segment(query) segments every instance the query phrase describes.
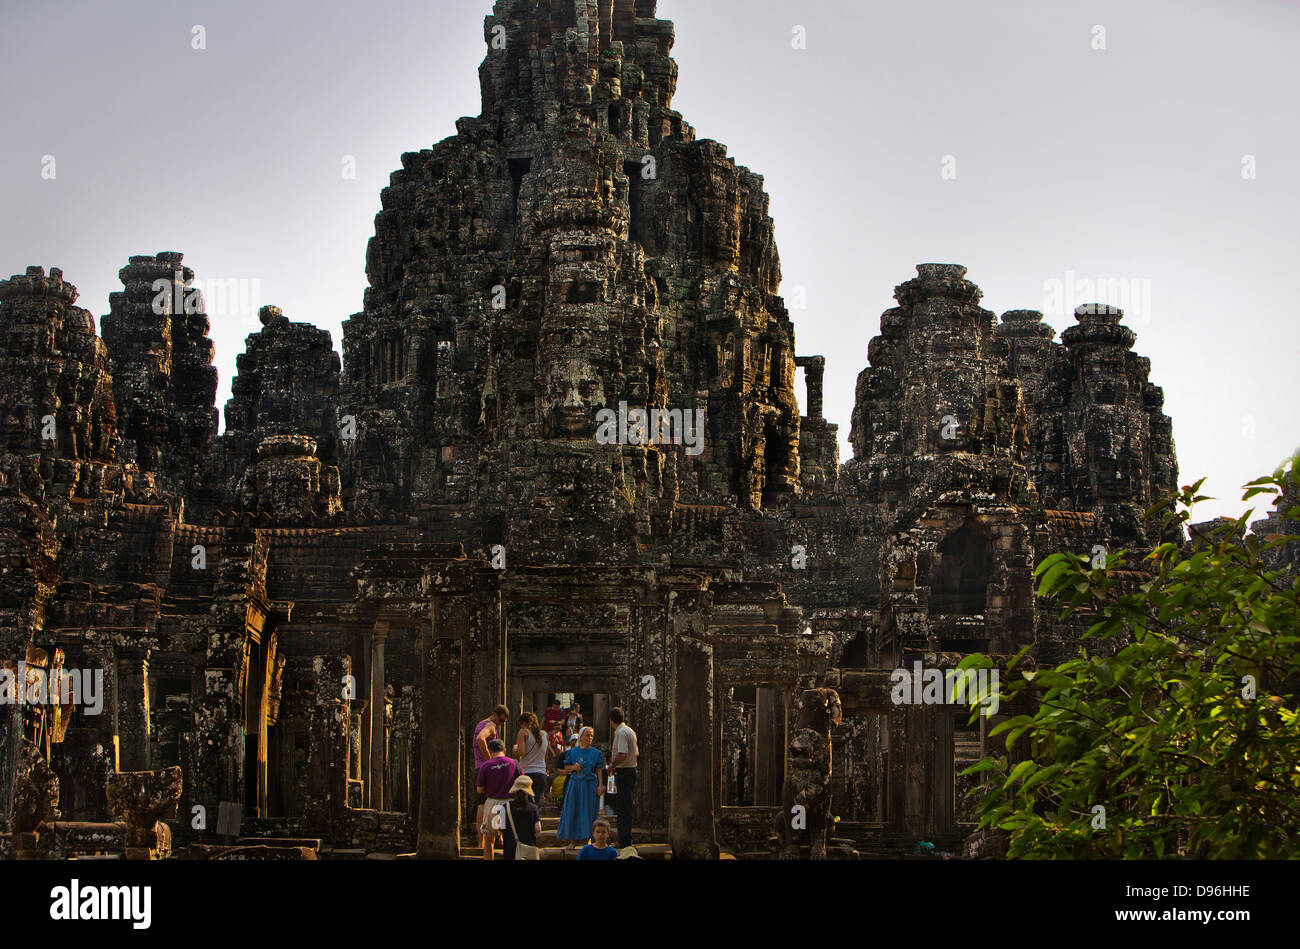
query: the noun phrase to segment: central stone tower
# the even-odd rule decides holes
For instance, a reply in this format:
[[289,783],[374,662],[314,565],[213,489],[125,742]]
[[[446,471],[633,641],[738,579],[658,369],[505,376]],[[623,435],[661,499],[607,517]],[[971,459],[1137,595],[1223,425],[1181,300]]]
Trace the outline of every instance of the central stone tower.
[[[499,0],[484,25],[488,52],[481,69],[482,115],[457,122],[458,134],[428,150],[406,154],[384,193],[368,255],[365,309],[344,324],[343,415],[354,415],[358,439],[343,463],[344,504],[364,508],[393,508],[420,518],[455,505],[477,511],[483,545],[502,543],[525,562],[626,562],[662,551],[675,504],[765,509],[800,490],[794,332],[778,290],[780,270],[762,179],[729,159],[720,143],[700,139],[671,105],[676,83],[672,23],[655,18],[655,0]],[[625,409],[705,411],[702,452],[687,454],[681,444],[600,444],[595,437],[597,413]]]

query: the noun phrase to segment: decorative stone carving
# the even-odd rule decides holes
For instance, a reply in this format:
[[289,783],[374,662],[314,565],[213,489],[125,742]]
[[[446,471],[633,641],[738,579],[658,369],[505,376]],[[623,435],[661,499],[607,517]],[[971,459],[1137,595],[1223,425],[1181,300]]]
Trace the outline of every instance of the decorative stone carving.
[[839,696],[833,689],[820,688],[805,691],[800,698],[797,723],[790,740],[788,770],[781,797],[782,807],[775,823],[783,859],[797,859],[801,844],[809,846],[811,860],[826,859],[828,834],[831,826],[829,785],[832,768],[831,729],[842,721],[842,708]]

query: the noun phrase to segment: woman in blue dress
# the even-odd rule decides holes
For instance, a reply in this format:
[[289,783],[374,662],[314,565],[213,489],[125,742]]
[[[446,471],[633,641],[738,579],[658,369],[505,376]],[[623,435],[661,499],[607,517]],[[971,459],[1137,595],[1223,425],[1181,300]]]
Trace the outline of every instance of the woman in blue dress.
[[592,747],[594,732],[592,728],[586,726],[580,733],[578,747],[568,750],[564,771],[567,775],[563,807],[557,834],[558,840],[571,842],[575,847],[585,844],[590,836],[593,824],[598,816],[599,793],[601,785],[600,771],[606,766],[600,749]]

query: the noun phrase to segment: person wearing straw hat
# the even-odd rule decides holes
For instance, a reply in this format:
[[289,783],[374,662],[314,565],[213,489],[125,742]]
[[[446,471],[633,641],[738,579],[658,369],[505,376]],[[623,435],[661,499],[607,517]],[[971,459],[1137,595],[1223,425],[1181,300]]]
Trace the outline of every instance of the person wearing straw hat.
[[509,791],[511,799],[506,812],[507,818],[504,830],[503,856],[507,860],[535,860],[540,858],[537,841],[542,829],[540,813],[535,803],[535,793],[532,780],[528,775],[520,775],[513,783]]

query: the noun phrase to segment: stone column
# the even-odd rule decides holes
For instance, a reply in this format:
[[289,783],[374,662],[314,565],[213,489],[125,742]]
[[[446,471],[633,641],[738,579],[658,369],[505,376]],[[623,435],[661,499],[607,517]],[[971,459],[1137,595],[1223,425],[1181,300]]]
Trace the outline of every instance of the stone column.
[[148,696],[148,647],[128,646],[119,649],[116,657],[117,677],[117,716],[119,769],[125,772],[140,772],[149,770],[149,754],[150,722]]
[[675,646],[672,722],[672,751],[669,837],[674,859],[717,859],[719,855],[714,819],[714,773],[716,769],[716,753],[713,720],[713,650],[710,644],[690,637],[677,636]]
[[644,827],[663,827],[667,825],[670,774],[669,759],[671,736],[670,706],[672,673],[672,633],[667,616],[667,594],[656,585],[634,612],[634,622],[626,646],[628,653],[628,672],[622,706],[629,723],[638,735],[640,754],[635,822]]
[[756,739],[754,795],[754,804],[761,806],[780,805],[784,776],[784,763],[787,756],[787,716],[784,690],[778,686],[756,688]]
[[[450,596],[442,600],[443,620],[454,628],[466,630],[471,651],[465,652],[465,699],[468,706],[467,713],[471,724],[487,716],[496,705],[507,703],[506,656],[506,635],[499,613],[486,608],[497,594],[493,591],[475,591],[471,594]],[[509,704],[511,716],[514,720],[520,710],[517,704]],[[467,586],[462,580],[457,589],[462,590]]]
[[[532,709],[532,697],[525,681],[512,671],[507,680],[504,702],[511,710],[511,720],[509,725],[514,726],[519,714]],[[508,746],[507,753],[511,754],[511,748]],[[512,747],[510,741],[507,745]]]
[[826,361],[824,356],[813,356],[811,357],[800,357],[795,360],[796,366],[804,369],[808,403],[806,415],[809,419],[822,419],[824,414],[824,374]]
[[394,695],[394,722],[389,744],[389,752],[386,775],[385,807],[391,812],[409,812],[409,779],[408,762],[411,748],[412,686],[403,686],[400,695]]
[[118,758],[119,731],[118,718],[120,703],[118,697],[118,665],[116,660],[117,650],[110,644],[96,640],[85,645],[82,650],[83,662],[91,675],[97,669],[103,672],[103,689],[100,699],[102,704],[100,714],[93,718],[78,711],[75,716],[78,726],[82,728],[93,725],[97,739],[104,742],[106,755],[111,758],[114,771],[121,770]]
[[355,748],[352,754],[355,759],[352,770],[352,776],[360,790],[361,796],[354,806],[361,808],[366,807],[369,797],[370,744],[372,729],[370,717],[371,703],[372,630],[365,632],[362,648],[362,655],[358,657],[360,666],[357,684],[359,702],[354,705],[354,712],[360,716],[354,727]]
[[956,816],[954,717],[950,708],[937,705],[934,709],[933,728],[933,739],[930,755],[933,796],[933,809],[930,821],[933,835],[943,840],[952,840],[957,833]]
[[792,702],[792,691],[783,685],[772,688],[772,721],[771,780],[774,791],[774,802],[778,804],[782,802],[789,750]]
[[715,805],[720,808],[726,800],[726,776],[729,747],[725,740],[725,729],[728,694],[728,688],[718,686],[715,681],[714,687],[713,722],[714,746],[716,750],[712,772],[713,786],[713,797]]
[[386,736],[385,723],[385,643],[389,630],[388,621],[376,621],[371,641],[370,684],[370,733],[367,784],[367,796],[371,809],[384,810],[384,783]]
[[314,703],[309,712],[307,754],[307,795],[304,804],[304,815],[309,829],[318,833],[327,833],[332,829],[334,820],[341,815],[347,801],[348,757],[348,734],[351,717],[351,701],[345,698],[345,682],[351,674],[351,657],[346,655],[315,657]]
[[[0,704],[0,828],[9,828],[13,811],[14,794],[22,771],[23,705],[17,700]],[[6,658],[0,665],[12,675],[14,700],[25,686],[19,661]]]
[[597,695],[593,699],[592,708],[586,718],[587,723],[596,730],[597,740],[603,742],[611,740],[610,728],[608,716],[611,707],[610,698],[605,695]]
[[423,690],[421,684],[411,688],[410,709],[410,738],[408,746],[408,759],[406,769],[408,786],[406,811],[414,824],[418,824],[420,812],[421,786],[419,763],[421,758],[422,740]]
[[255,532],[241,528],[225,531],[220,558],[210,559],[206,569],[218,571],[210,610],[203,684],[204,691],[196,712],[196,802],[206,807],[211,821],[221,802],[245,803],[245,732],[241,704],[241,682],[250,614],[249,589],[258,573],[258,544]]
[[940,842],[955,835],[954,780],[952,711],[949,707],[924,705],[900,705],[890,715],[889,801],[888,808],[890,830],[912,839]]
[[[455,572],[443,589],[448,592],[439,599],[443,607],[438,622],[446,624],[446,636],[463,635],[462,700],[464,706],[462,772],[468,775],[473,759],[469,746],[471,726],[488,715],[496,705],[505,703],[507,684],[507,637],[495,571],[490,576],[474,575],[471,567],[456,567]],[[474,812],[470,805],[476,798],[473,780],[465,780],[462,800],[468,825],[472,826]],[[518,705],[509,705],[511,719],[507,724],[507,737],[520,711]]]
[[359,700],[353,704],[349,726],[349,777],[347,797],[347,806],[355,808],[364,808],[364,786],[365,782],[364,761],[362,756],[364,732],[363,726],[368,700]]
[[734,689],[718,687],[721,712],[719,724],[720,740],[719,747],[722,776],[722,792],[718,799],[720,806],[728,804],[739,805],[744,799],[744,787],[742,781],[741,762],[746,740],[746,730],[744,726],[743,703],[734,698]]
[[461,723],[461,693],[464,658],[462,641],[453,629],[442,631],[439,613],[443,598],[434,596],[431,610],[433,618],[423,634],[421,745],[419,765],[420,781],[420,814],[417,852],[419,859],[458,859],[460,855],[460,804],[461,766],[463,747]]

